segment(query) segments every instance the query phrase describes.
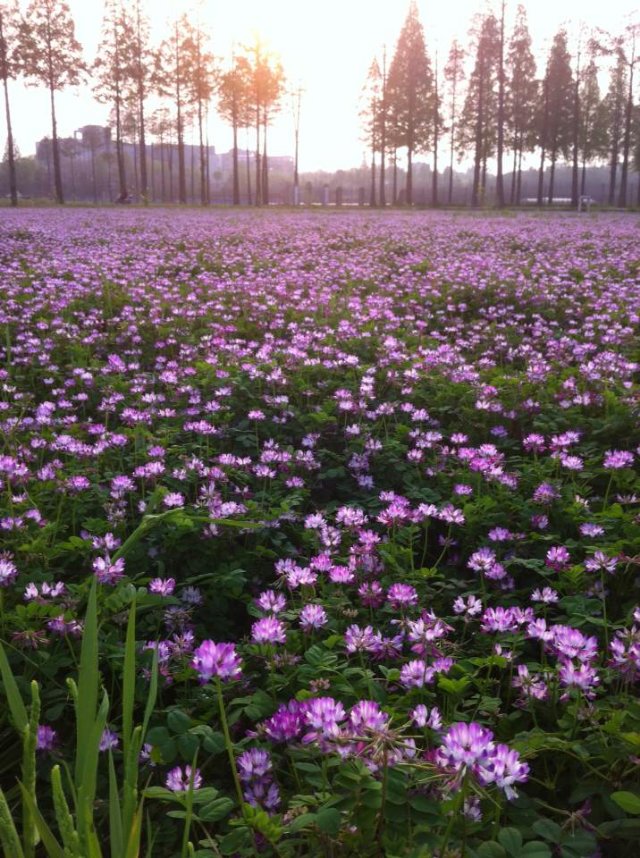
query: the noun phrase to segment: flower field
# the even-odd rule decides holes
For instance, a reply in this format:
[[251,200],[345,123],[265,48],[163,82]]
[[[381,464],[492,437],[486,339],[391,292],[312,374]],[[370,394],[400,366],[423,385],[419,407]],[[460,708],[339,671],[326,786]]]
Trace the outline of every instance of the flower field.
[[9,858],[154,858],[234,856],[469,856],[473,858],[632,858],[640,838],[640,431],[640,223],[634,216],[481,216],[423,213],[90,211],[5,211],[0,222],[0,641],[0,839]]

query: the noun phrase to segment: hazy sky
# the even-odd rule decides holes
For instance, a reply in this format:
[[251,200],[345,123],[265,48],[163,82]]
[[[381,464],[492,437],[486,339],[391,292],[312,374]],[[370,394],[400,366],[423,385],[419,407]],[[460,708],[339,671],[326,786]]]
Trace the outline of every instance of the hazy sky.
[[[198,3],[178,0],[147,0],[154,40],[160,41],[172,16],[191,10],[195,21],[198,15],[210,32],[213,51],[225,63],[234,45],[237,51],[257,34],[280,56],[290,84],[303,86],[300,149],[300,170],[349,168],[361,164],[364,151],[358,115],[360,95],[372,59],[386,43],[388,55],[392,53],[408,7],[408,0],[202,0]],[[638,9],[636,0],[529,0],[526,4],[535,50],[543,52],[560,24],[566,25],[570,35],[577,30],[580,21],[616,32],[622,28],[625,17]],[[431,56],[438,50],[441,65],[455,36],[468,45],[468,28],[473,15],[484,7],[484,0],[417,0]],[[11,85],[14,131],[19,150],[26,155],[34,152],[36,140],[50,133],[48,93],[40,88],[27,88],[18,82]],[[69,135],[82,124],[107,122],[108,108],[93,101],[88,87],[78,87],[57,95],[59,135]],[[103,11],[103,0],[68,0],[76,22],[76,34],[90,62],[95,56]],[[271,133],[269,151],[274,154],[293,154],[293,123],[289,102],[288,98]],[[210,142],[224,152],[232,145],[230,131],[214,116],[210,128]],[[508,31],[517,5],[515,0],[507,0]],[[0,122],[0,140],[5,141],[4,110]]]

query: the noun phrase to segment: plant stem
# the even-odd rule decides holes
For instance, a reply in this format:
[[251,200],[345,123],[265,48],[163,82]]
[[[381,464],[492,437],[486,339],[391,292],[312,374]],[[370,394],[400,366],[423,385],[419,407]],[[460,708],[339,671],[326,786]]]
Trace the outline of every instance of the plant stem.
[[243,794],[237,770],[233,746],[230,735],[224,703],[222,685],[219,677],[215,676],[215,680],[219,706],[220,719],[232,775],[241,811],[244,803]]

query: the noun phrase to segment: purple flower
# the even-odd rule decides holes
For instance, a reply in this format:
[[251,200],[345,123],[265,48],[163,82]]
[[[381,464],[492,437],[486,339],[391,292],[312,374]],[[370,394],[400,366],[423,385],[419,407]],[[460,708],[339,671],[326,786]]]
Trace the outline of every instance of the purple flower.
[[124,558],[119,558],[112,562],[108,554],[104,557],[99,557],[94,560],[92,565],[95,576],[100,583],[113,586],[124,577],[125,563]]
[[615,557],[609,557],[601,551],[596,551],[592,557],[587,559],[584,564],[586,570],[594,572],[606,572],[610,574],[614,573],[618,564],[618,559]]
[[474,722],[468,723],[454,723],[443,736],[442,743],[437,753],[437,760],[443,767],[450,767],[456,770],[471,769],[479,764],[488,761],[494,750],[493,735],[491,731]]
[[312,729],[304,735],[302,741],[306,743],[322,738],[332,738],[337,736],[340,732],[339,722],[343,721],[345,717],[345,710],[341,703],[330,697],[320,697],[306,701],[304,716],[305,722]]
[[412,721],[418,728],[429,728],[435,731],[439,731],[442,726],[442,720],[440,712],[437,707],[433,707],[430,712],[424,704],[420,704],[408,713]]
[[603,468],[607,470],[615,470],[627,468],[633,466],[634,457],[633,453],[626,451],[609,450],[605,454],[603,464]]
[[[589,663],[581,662],[576,665],[570,659],[563,659],[560,665],[558,676],[559,681],[561,685],[568,689],[573,687],[581,690],[588,699],[595,697],[594,687],[599,683],[599,678],[596,670]],[[560,698],[564,700],[567,698],[567,693]]]
[[150,581],[148,587],[149,592],[164,596],[172,595],[175,589],[176,583],[174,578],[163,579],[161,578],[155,578]]
[[286,642],[286,633],[284,624],[276,618],[269,616],[256,621],[252,626],[251,635],[253,642],[257,644],[273,644],[278,643],[282,644]]
[[480,782],[485,785],[494,784],[504,792],[507,799],[512,800],[516,798],[518,794],[514,787],[514,783],[522,783],[528,781],[529,765],[521,761],[518,752],[503,744],[497,744],[490,756],[489,759],[480,763],[478,774]]
[[411,688],[412,687],[420,688],[432,681],[435,674],[435,670],[422,660],[415,659],[405,664],[401,669],[400,682],[403,686]]
[[291,699],[288,704],[280,706],[276,713],[263,723],[264,732],[269,739],[274,742],[288,742],[299,738],[306,723],[305,718],[306,704]]
[[380,710],[379,706],[375,701],[363,700],[354,705],[350,711],[349,716],[349,721],[354,733],[361,734],[367,731],[379,732],[383,730],[388,726],[389,720],[389,716]]
[[370,651],[375,645],[376,639],[372,626],[367,626],[362,628],[355,624],[347,628],[345,632],[345,645],[347,653],[352,653],[360,651]]
[[0,587],[7,587],[11,585],[18,575],[18,571],[12,557],[9,553],[0,554]]
[[387,595],[387,600],[393,609],[401,610],[413,605],[417,604],[418,596],[417,592],[413,586],[401,583],[397,583],[390,586]]
[[301,610],[299,618],[301,628],[306,632],[323,627],[328,621],[328,617],[323,607],[315,604],[308,604]]
[[191,789],[196,790],[200,789],[202,782],[202,778],[198,768],[194,771],[190,765],[186,765],[183,771],[180,766],[174,768],[168,773],[165,782],[166,788],[174,792],[186,792]]
[[57,743],[57,734],[55,730],[47,725],[38,725],[37,731],[36,748],[41,751],[52,751]]
[[256,780],[263,778],[272,770],[272,764],[270,754],[266,751],[258,749],[251,749],[244,752],[238,756],[236,763],[240,779],[245,782]]
[[286,609],[286,599],[284,595],[273,590],[267,590],[262,592],[256,600],[257,606],[267,613],[274,614],[280,613]]
[[223,680],[234,679],[240,675],[241,671],[240,659],[236,652],[234,643],[216,643],[211,640],[206,640],[195,650],[191,666],[198,672],[201,683],[205,683],[215,676]]
[[179,508],[184,507],[185,499],[183,495],[177,492],[169,493],[163,498],[163,505],[168,509]]
[[557,546],[549,549],[547,552],[545,560],[546,565],[555,571],[558,572],[565,570],[569,567],[571,558],[568,550],[563,546]]
[[99,745],[99,751],[113,750],[117,748],[119,744],[119,739],[118,734],[107,728],[103,730]]

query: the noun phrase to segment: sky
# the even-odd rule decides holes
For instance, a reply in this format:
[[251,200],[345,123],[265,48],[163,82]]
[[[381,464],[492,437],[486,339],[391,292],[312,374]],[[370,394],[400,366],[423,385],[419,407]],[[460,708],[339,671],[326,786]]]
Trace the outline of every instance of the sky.
[[[390,59],[409,5],[408,0],[183,0],[146,0],[152,24],[152,40],[160,42],[170,21],[186,10],[194,22],[199,18],[211,36],[211,47],[224,67],[234,48],[236,52],[259,36],[280,58],[292,89],[302,88],[300,139],[300,171],[348,169],[362,164],[365,152],[359,115],[362,89],[373,57],[381,58],[384,46]],[[525,2],[535,51],[543,56],[556,30],[563,24],[572,38],[581,23],[619,33],[627,16],[637,10],[636,0],[537,0]],[[499,5],[497,0],[417,0],[431,59],[437,53],[442,66],[454,36],[465,46],[469,45],[468,28],[475,13]],[[51,133],[47,90],[24,86],[20,81],[11,83],[12,116],[16,141],[21,155],[33,154],[36,140]],[[56,95],[59,136],[72,135],[75,129],[86,124],[106,124],[109,107],[94,102],[88,87],[75,87]],[[95,58],[103,12],[103,0],[68,0],[76,25],[76,35],[89,62]],[[293,155],[294,127],[290,98],[284,98],[283,107],[270,133],[269,150],[273,155]],[[220,152],[231,148],[231,131],[214,115],[209,128],[210,143]],[[507,33],[515,14],[516,0],[507,0]],[[3,152],[6,133],[2,111],[0,136]]]

